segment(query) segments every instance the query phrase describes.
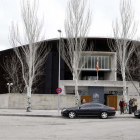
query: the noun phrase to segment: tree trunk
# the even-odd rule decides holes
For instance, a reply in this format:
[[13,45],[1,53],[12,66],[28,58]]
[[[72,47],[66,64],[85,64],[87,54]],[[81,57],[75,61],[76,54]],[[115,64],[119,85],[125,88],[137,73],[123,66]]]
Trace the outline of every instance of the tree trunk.
[[31,112],[31,89],[28,85],[27,90],[27,112]]
[[125,72],[125,68],[123,66],[123,96],[125,104],[125,112],[127,113],[128,112],[128,108],[127,97],[127,90],[126,92],[127,88],[126,85]]
[[123,84],[123,92],[124,100],[127,104],[127,98],[126,85],[126,81],[125,76],[126,78],[125,73],[125,67],[123,63],[122,72]]
[[126,81],[127,80],[123,79],[123,92],[124,100],[127,104],[127,98],[126,85]]
[[79,106],[80,104],[80,98],[78,90],[78,79],[76,77],[75,82],[75,106]]

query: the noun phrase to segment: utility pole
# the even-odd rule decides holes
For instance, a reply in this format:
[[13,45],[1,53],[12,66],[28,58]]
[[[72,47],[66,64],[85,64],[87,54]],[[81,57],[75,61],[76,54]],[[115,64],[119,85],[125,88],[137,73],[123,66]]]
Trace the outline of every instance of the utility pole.
[[[60,88],[60,54],[61,40],[61,30],[58,30],[59,34],[60,32],[59,45],[59,67],[58,80],[58,88]],[[60,98],[60,94],[58,94],[58,112],[59,114],[60,105],[60,101],[59,103]]]

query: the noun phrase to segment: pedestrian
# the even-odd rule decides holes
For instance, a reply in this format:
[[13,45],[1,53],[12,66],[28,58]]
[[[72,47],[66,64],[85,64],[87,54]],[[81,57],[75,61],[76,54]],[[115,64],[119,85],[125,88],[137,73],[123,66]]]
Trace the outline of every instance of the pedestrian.
[[81,99],[81,105],[83,103],[83,99]]
[[86,103],[86,100],[84,98],[82,101],[82,104]]
[[124,107],[125,105],[123,99],[119,102],[120,110],[121,115],[123,112],[124,114]]
[[132,102],[133,102],[132,107],[132,114],[134,111],[134,105],[133,107],[134,101],[135,99],[133,97]]
[[133,104],[134,108],[134,113],[137,109],[138,105],[137,99],[135,99]]
[[131,98],[130,97],[129,104],[129,114],[132,114],[132,110],[133,102]]

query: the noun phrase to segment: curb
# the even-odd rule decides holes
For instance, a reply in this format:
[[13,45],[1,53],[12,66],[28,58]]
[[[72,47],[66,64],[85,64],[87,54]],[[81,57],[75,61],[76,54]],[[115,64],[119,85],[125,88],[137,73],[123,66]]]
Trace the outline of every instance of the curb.
[[135,118],[135,116],[115,116],[115,118]]
[[54,115],[33,115],[19,114],[0,114],[0,116],[19,116],[32,117],[60,117],[62,116]]
[[[0,116],[20,116],[24,117],[22,116],[29,117],[57,117],[58,118],[63,116],[59,115],[38,115],[24,114],[0,114]],[[114,116],[114,118],[135,118],[135,116],[127,116],[124,115],[120,116]]]

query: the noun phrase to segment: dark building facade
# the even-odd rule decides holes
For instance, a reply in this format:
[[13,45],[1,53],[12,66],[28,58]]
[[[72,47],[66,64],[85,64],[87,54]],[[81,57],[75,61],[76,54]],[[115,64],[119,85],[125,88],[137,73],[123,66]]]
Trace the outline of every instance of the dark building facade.
[[[81,96],[81,98],[85,98],[90,101],[96,101],[100,102],[104,104],[107,104],[107,99],[111,94],[111,98],[114,96],[122,95],[122,91],[123,85],[122,81],[118,80],[119,78],[117,74],[117,65],[116,54],[115,52],[111,52],[109,47],[108,46],[108,38],[88,38],[87,41],[87,46],[85,51],[84,52],[88,51],[90,44],[93,44],[93,51],[90,52],[91,54],[88,61],[82,69],[81,72],[78,83],[79,89],[79,93]],[[58,87],[58,83],[59,61],[59,55],[58,51],[59,39],[53,39],[44,41],[43,40],[44,44],[48,44],[51,46],[51,50],[47,57],[45,64],[44,64],[41,69],[45,72],[40,77],[38,81],[34,86],[37,88],[34,93],[35,94],[57,94],[56,91]],[[74,81],[71,72],[68,67],[67,65],[61,57],[60,62],[60,86],[62,89],[62,95],[66,95],[69,94],[74,95]],[[6,73],[3,68],[3,63],[5,59],[6,58],[13,54],[13,49],[9,49],[0,52],[0,59],[1,63],[0,70],[0,94],[4,93],[8,93],[8,90],[7,83],[12,81],[6,81],[4,77]],[[127,89],[128,95],[132,94],[134,95],[138,94],[130,82],[128,82],[127,85]],[[96,68],[97,58],[99,58],[99,79],[97,82],[96,76],[97,78],[97,73]],[[86,56],[82,56],[84,61]],[[136,82],[136,86],[139,88],[138,86],[138,82]],[[100,98],[98,99],[94,98],[96,97]],[[116,107],[117,103],[115,103]]]
[[[56,39],[52,40],[47,40],[43,42],[49,42],[50,45],[51,43],[51,50],[47,57],[47,59],[44,66],[43,65],[44,70],[44,74],[40,77],[40,79],[36,85],[37,87],[37,89],[35,93],[46,94],[56,94],[56,89],[58,86],[58,80],[59,56],[58,49],[59,39]],[[3,63],[5,59],[6,58],[12,55],[13,55],[13,49],[9,49],[0,52],[0,59],[1,63],[0,72],[0,93],[6,93],[8,92],[7,83],[8,81],[5,80],[4,76],[6,73],[3,68]],[[107,39],[105,38],[88,38],[87,43],[87,49],[91,42],[94,44],[93,47],[93,51],[109,51],[109,48],[107,44]],[[68,67],[65,63],[61,57],[61,59],[60,66],[61,64],[60,71],[60,79],[63,80],[73,80],[72,75]],[[83,75],[87,74],[85,73],[87,72],[82,72]]]

